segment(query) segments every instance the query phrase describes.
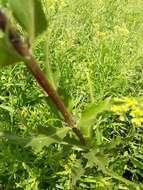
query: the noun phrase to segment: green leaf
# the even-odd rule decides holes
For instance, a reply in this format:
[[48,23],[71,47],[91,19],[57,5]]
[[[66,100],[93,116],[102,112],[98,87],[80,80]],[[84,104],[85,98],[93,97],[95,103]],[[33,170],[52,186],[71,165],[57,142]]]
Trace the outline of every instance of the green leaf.
[[104,144],[104,148],[109,151],[115,150],[113,149],[120,145],[123,144],[127,143],[126,142],[124,138],[123,140],[120,136],[118,136],[112,139],[111,140],[109,143]]
[[0,0],[0,5],[5,6],[7,5],[8,0]]
[[108,164],[108,160],[106,156],[98,153],[94,153],[96,152],[93,150],[89,152],[84,154],[84,157],[88,160],[87,164],[88,165],[86,166],[91,168],[95,166],[95,165],[98,166],[98,170],[99,169],[104,173],[108,172],[107,171],[106,166]]
[[9,0],[9,3],[12,10],[14,16],[18,22],[28,34],[32,40],[38,35],[42,33],[47,27],[47,23],[46,18],[43,11],[41,1],[39,0],[27,0],[29,1],[21,0]]
[[108,98],[104,100],[97,104],[98,105],[91,103],[93,104],[90,104],[87,108],[82,114],[81,118],[78,124],[78,126],[82,131],[84,135],[89,136],[90,130],[90,128],[95,122],[97,114],[98,114],[104,111],[110,110],[111,104],[111,98]]
[[56,118],[61,119],[62,118],[59,111],[58,112],[57,108],[49,96],[45,96],[45,100],[49,106],[52,112],[53,113],[54,113]]
[[135,186],[135,184],[124,178],[117,173],[108,168],[107,168],[109,160],[107,156],[105,156],[105,154],[96,153],[96,150],[92,149],[89,152],[84,154],[84,157],[88,160],[87,165],[87,167],[91,168],[95,166],[95,164],[98,168],[100,170],[105,174],[111,176],[111,177],[120,181],[126,184],[126,185],[130,185]]
[[143,170],[143,162],[140,161],[135,158],[130,158],[133,164],[137,166],[138,167]]
[[35,16],[35,32],[36,36],[40,34],[46,30],[47,28],[47,20],[43,11],[42,4],[41,5],[41,0],[34,0],[35,14],[34,12]]
[[107,184],[111,183],[109,182],[111,178],[112,177],[105,177],[98,175],[100,176],[89,176],[89,175],[85,178],[80,180],[85,183],[97,183],[98,181],[98,185],[100,182],[100,184],[104,184],[104,187],[107,182]]
[[80,160],[76,160],[76,161],[72,168],[72,182],[73,186],[75,186],[77,181],[81,178],[81,176],[85,175],[84,174],[84,170],[85,171],[82,165]]
[[29,139],[30,138],[26,138],[20,137],[15,134],[11,132],[5,131],[0,131],[0,138],[3,138],[8,140],[9,141],[17,144],[17,143],[24,146],[25,145],[28,143]]
[[11,113],[15,112],[14,111],[10,106],[0,105],[0,109],[1,108]]
[[32,0],[24,1],[26,0],[9,0],[9,3],[14,16],[18,22],[29,35],[33,36],[34,34],[34,1]]
[[7,37],[2,37],[4,38],[0,38],[0,66],[4,66],[12,64],[18,62],[22,61],[22,58],[19,56],[11,45],[6,38]]
[[4,101],[7,97],[3,96],[0,96],[0,100]]
[[33,137],[30,141],[26,146],[30,146],[35,150],[33,151],[37,152],[41,151],[44,146],[48,146],[52,144],[53,143],[61,142],[66,135],[67,133],[70,129],[71,128],[66,127],[60,128],[52,127],[48,127],[46,131],[45,130],[45,134],[40,134],[37,136]]
[[58,86],[59,86],[60,76],[60,70],[58,68],[54,71],[53,72],[52,66],[51,62],[52,63],[50,52],[50,48],[49,43],[46,43],[50,41],[50,37],[52,36],[48,35],[48,31],[43,38],[44,43],[45,47],[45,71],[46,77],[47,77],[49,81],[56,90],[57,90]]

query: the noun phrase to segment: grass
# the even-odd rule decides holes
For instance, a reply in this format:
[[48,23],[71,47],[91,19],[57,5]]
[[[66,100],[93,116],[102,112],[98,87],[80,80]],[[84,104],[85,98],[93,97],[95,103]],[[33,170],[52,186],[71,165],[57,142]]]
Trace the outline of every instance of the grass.
[[[143,32],[143,5],[142,0],[133,1],[117,0],[71,0],[50,1],[43,0],[44,7],[49,23],[45,38],[35,42],[34,54],[36,58],[52,83],[55,85],[67,105],[69,110],[79,119],[83,110],[89,102],[97,102],[107,97],[120,97],[124,96],[133,97],[143,96],[142,54]],[[9,143],[2,140],[0,142],[0,184],[7,190],[17,189],[34,190],[49,189],[47,190],[62,189],[68,190],[72,189],[72,171],[74,170],[75,160],[80,165],[79,159],[80,153],[72,149],[65,150],[63,145],[53,145],[42,150],[38,155],[27,149],[22,149],[21,146]],[[37,85],[31,74],[28,72],[26,67],[19,63],[20,65],[10,66],[6,69],[1,69],[0,74],[0,103],[6,107],[0,108],[0,120],[1,128],[10,130],[23,136],[29,135],[40,126],[55,125],[56,122],[60,124],[50,106],[47,105],[42,91]],[[137,128],[134,133],[134,137],[123,144],[122,153],[116,148],[113,153],[108,155],[111,167],[120,175],[139,184],[138,189],[142,189],[143,176],[142,163],[143,156],[142,147],[142,128]],[[136,188],[128,186],[117,179],[104,174],[95,167],[87,170],[83,177],[79,180],[75,189],[127,189],[131,190]],[[123,137],[128,133],[128,125],[121,122],[110,114],[103,113],[98,117],[95,127],[99,146],[105,141],[110,141],[114,136]],[[140,158],[138,164],[128,158],[133,155]],[[44,55],[44,51],[48,52],[45,63]]]

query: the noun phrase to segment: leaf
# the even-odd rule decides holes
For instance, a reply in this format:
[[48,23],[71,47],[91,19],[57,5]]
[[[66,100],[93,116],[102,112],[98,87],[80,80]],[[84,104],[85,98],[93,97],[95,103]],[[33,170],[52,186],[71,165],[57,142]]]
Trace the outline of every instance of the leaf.
[[14,111],[10,106],[0,105],[0,109],[1,108],[11,113],[15,112]]
[[103,142],[103,134],[102,130],[98,127],[96,129],[95,135],[96,133],[96,137],[97,145],[101,145]]
[[42,33],[47,27],[47,23],[46,18],[43,11],[41,1],[39,0],[27,0],[29,1],[21,0],[9,0],[9,3],[12,10],[13,14],[15,18],[25,31],[27,32],[31,39],[32,40],[38,35]]
[[138,185],[130,181],[125,178],[124,178],[115,172],[111,170],[108,169],[107,171],[107,175],[111,176],[111,177],[120,181],[123,183],[124,183],[129,186],[133,187],[137,187],[135,186]]
[[91,168],[95,166],[95,164],[98,168],[99,169],[105,174],[111,176],[111,177],[120,181],[126,184],[126,185],[130,185],[134,186],[136,185],[132,182],[124,178],[117,173],[113,171],[112,170],[107,168],[108,160],[108,159],[105,155],[97,153],[96,152],[94,149],[91,149],[89,152],[84,154],[84,157],[88,160],[87,165],[87,167]]
[[104,186],[105,188],[106,183],[108,187],[109,186],[111,178],[112,177],[104,177],[99,175],[99,176],[94,177],[96,176],[88,176],[80,181],[83,181],[81,182],[88,183],[96,183],[97,185],[97,183],[102,185],[102,188]]
[[[64,102],[65,105],[69,111],[73,111],[71,110],[73,109],[69,110],[71,106],[72,108],[73,106],[73,104],[72,99],[70,95],[69,94],[66,89],[62,88],[59,86],[59,88],[57,90],[60,95],[60,96]],[[71,103],[72,105],[70,105]]]
[[59,69],[57,69],[54,71],[53,71],[51,62],[52,63],[52,61],[51,61],[50,48],[49,43],[46,42],[50,41],[50,35],[49,37],[48,33],[46,33],[44,39],[43,39],[45,47],[45,69],[46,77],[47,77],[49,81],[55,89],[56,90],[58,89],[60,78],[60,73]]
[[135,158],[130,158],[133,164],[137,166],[138,167],[143,170],[143,162],[140,161]]
[[8,0],[1,0],[0,3],[0,5],[5,6],[7,5]]
[[76,161],[72,169],[72,182],[73,186],[75,186],[77,181],[81,178],[82,175],[83,177],[84,173],[84,169],[82,165],[80,160],[76,160]]
[[117,136],[117,137],[112,139],[110,142],[111,143],[106,143],[106,145],[104,145],[105,149],[109,151],[110,151],[118,146],[123,143],[124,145],[125,143],[125,139],[123,139],[119,136]]
[[40,134],[37,136],[33,137],[30,141],[26,146],[26,147],[30,146],[36,151],[34,152],[38,152],[41,151],[44,146],[48,146],[52,144],[53,143],[61,142],[66,135],[67,133],[70,129],[71,128],[66,127],[60,128],[52,127],[48,127],[47,131],[45,131],[45,134]]
[[26,0],[9,0],[9,3],[14,16],[16,19],[26,32],[28,32],[29,35],[34,36],[34,1],[32,0],[24,1]]
[[35,32],[36,36],[40,34],[46,30],[47,28],[47,20],[43,11],[42,4],[41,5],[41,0],[34,0],[35,14],[34,12],[35,16]]
[[27,144],[29,140],[29,138],[26,138],[20,137],[15,134],[11,132],[5,131],[0,131],[0,138],[3,138],[8,140],[17,144],[17,143],[23,145],[23,146]]
[[106,166],[108,164],[108,160],[106,156],[104,155],[100,155],[99,153],[95,153],[95,151],[93,150],[89,152],[84,154],[84,157],[88,160],[87,164],[88,165],[86,166],[91,168],[95,166],[95,165],[98,166],[98,170],[99,169],[104,173],[108,172],[107,171]]
[[78,124],[78,126],[82,131],[84,135],[89,136],[90,130],[90,128],[94,123],[96,119],[97,114],[98,114],[106,110],[109,110],[111,105],[111,98],[108,98],[102,101],[98,104],[97,105],[92,103],[93,104],[90,104],[87,108],[82,114],[81,118]]
[[45,100],[49,106],[52,112],[53,113],[54,113],[56,118],[60,119],[61,117],[60,113],[57,109],[57,108],[49,96],[45,96]]
[[7,97],[3,96],[0,96],[0,100],[4,101]]
[[12,64],[18,62],[22,61],[22,59],[16,52],[11,45],[7,40],[6,37],[2,37],[4,38],[0,38],[0,66],[4,66]]

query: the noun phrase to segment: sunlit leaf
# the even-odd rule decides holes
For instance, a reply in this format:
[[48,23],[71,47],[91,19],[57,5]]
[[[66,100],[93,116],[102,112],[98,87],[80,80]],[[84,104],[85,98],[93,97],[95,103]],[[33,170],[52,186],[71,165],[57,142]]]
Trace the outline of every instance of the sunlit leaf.
[[61,142],[62,140],[66,135],[69,130],[69,128],[67,127],[59,128],[53,127],[49,127],[45,133],[46,134],[40,134],[32,138],[31,141],[25,146],[30,146],[35,150],[33,151],[37,152],[41,151],[44,146],[48,146],[53,143]]
[[4,101],[6,98],[7,97],[1,96],[0,95],[0,100]]
[[133,164],[143,170],[143,162],[140,161],[135,158],[130,158]]
[[110,109],[111,103],[111,101],[112,103],[111,98],[108,98],[104,100],[97,104],[93,104],[93,103],[89,105],[86,109],[82,114],[81,118],[78,124],[78,127],[81,128],[81,129],[84,134],[84,135],[89,136],[90,130],[91,125],[93,125],[96,119],[97,114],[101,113],[102,112]]
[[46,30],[47,26],[47,21],[44,13],[42,7],[41,0],[34,0],[34,4],[35,12],[34,11],[35,19],[34,17],[35,25],[35,32],[36,36],[40,34],[45,30]]
[[42,7],[41,1],[39,0],[27,0],[29,1],[21,0],[9,0],[9,3],[14,16],[18,22],[29,35],[32,40],[38,35],[43,32],[46,28],[47,27],[47,23]]
[[2,109],[7,111],[11,113],[15,112],[14,111],[10,106],[2,105],[0,105],[0,110],[2,107]]

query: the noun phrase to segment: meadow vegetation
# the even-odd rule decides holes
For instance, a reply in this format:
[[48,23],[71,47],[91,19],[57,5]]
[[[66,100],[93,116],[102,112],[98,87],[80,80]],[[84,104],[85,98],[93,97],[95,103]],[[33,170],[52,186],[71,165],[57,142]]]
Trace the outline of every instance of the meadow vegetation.
[[[37,133],[51,135],[52,131],[48,131],[52,126],[66,129],[67,126],[60,114],[49,99],[43,92],[32,75],[23,63],[13,64],[6,67],[1,67],[0,74],[0,183],[0,189],[9,190],[82,190],[90,189],[106,190],[143,190],[143,183],[143,85],[143,0],[42,0],[43,9],[45,13],[48,23],[47,30],[35,40],[32,45],[32,50],[35,58],[44,72],[47,78],[58,92],[68,109],[73,115],[83,133],[88,145],[86,148],[80,144],[77,138],[73,135],[72,131],[68,131],[62,142],[45,139],[44,143],[40,146],[36,137]],[[34,141],[26,143],[31,137],[35,137]],[[22,33],[20,25],[18,30]],[[5,137],[2,136],[6,130]]]

